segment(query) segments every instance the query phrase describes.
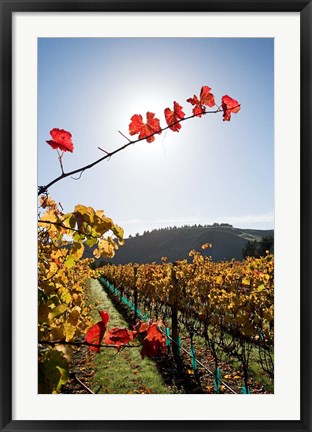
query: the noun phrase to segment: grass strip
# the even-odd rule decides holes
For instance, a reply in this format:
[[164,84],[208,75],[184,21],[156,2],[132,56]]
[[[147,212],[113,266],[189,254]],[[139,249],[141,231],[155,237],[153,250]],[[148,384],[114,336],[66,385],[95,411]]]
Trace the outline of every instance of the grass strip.
[[[165,394],[172,393],[171,389],[164,385],[162,377],[158,371],[155,363],[149,358],[142,359],[140,354],[141,348],[124,348],[119,351],[112,349],[108,349],[102,348],[100,353],[95,355],[95,373],[92,379],[91,386],[92,390],[96,393],[105,394]],[[100,320],[98,311],[102,309],[109,314],[108,328],[119,327],[121,328],[128,327],[127,323],[116,309],[98,281],[96,280],[90,280],[91,297],[93,304],[95,304],[93,315],[95,322]]]

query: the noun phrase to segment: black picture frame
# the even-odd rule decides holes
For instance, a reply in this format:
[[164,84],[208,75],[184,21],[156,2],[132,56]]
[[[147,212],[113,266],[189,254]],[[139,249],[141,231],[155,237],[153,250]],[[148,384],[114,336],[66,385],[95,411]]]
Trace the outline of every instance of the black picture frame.
[[[1,278],[0,303],[1,311],[1,362],[0,371],[1,431],[100,431],[143,431],[147,430],[167,432],[172,430],[187,431],[196,430],[213,431],[312,431],[311,412],[311,269],[311,149],[311,97],[312,7],[311,0],[204,0],[200,1],[182,0],[137,1],[103,0],[48,1],[40,0],[0,0],[1,22],[1,141],[0,150],[1,172],[0,206],[1,224],[0,272]],[[110,421],[18,421],[12,420],[12,303],[12,186],[12,13],[17,12],[98,12],[96,11],[132,12],[198,12],[202,11],[215,12],[300,12],[300,39],[301,95],[300,158],[301,181],[300,194],[301,203],[300,230],[300,250],[301,254],[300,269],[300,282],[301,286],[300,301],[300,323],[301,329],[300,338],[301,350],[300,373],[300,397],[301,415],[298,421],[165,421]]]

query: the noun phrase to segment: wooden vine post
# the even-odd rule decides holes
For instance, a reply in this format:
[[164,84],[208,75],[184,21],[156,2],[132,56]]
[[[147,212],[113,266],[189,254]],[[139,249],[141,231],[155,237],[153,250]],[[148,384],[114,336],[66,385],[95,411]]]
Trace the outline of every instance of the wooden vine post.
[[172,280],[173,290],[172,294],[173,296],[173,300],[171,306],[172,334],[172,338],[175,343],[172,344],[172,347],[173,355],[176,361],[180,360],[179,334],[178,323],[178,282],[176,276],[176,263],[173,263],[172,270]]
[[134,274],[134,319],[136,322],[138,307],[138,292],[136,283],[137,279],[137,272],[138,268],[135,264],[133,268]]

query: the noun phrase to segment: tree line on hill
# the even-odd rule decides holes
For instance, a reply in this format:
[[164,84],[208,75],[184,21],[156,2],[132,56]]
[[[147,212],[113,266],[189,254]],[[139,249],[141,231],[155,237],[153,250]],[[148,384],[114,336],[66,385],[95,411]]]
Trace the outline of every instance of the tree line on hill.
[[[215,223],[211,225],[199,225],[176,227],[157,228],[150,231],[145,231],[143,235],[129,236],[129,240],[116,256],[113,260],[99,260],[93,263],[94,268],[103,266],[108,263],[123,264],[130,262],[147,262],[160,261],[160,257],[167,256],[169,260],[188,259],[189,251],[192,248],[199,249],[203,243],[210,239],[215,248],[208,251],[213,260],[227,260],[234,259],[241,260],[251,256],[257,258],[264,256],[268,253],[274,253],[274,235],[273,230],[244,230],[235,228],[229,224],[221,223]],[[86,247],[85,255],[92,257],[92,250]],[[177,232],[178,234],[172,240],[172,235]]]
[[232,227],[234,226],[228,223],[216,223],[216,222],[212,224],[200,224],[188,225],[186,224],[182,226],[177,227],[176,225],[168,227],[164,227],[152,229],[151,231],[147,230],[144,231],[143,234],[136,233],[135,236],[129,235],[129,238],[144,236],[153,233],[154,233],[177,230],[182,228],[183,229],[188,228],[186,229],[199,228],[222,227],[234,228]]
[[242,250],[243,259],[244,258],[249,257],[253,257],[258,258],[261,256],[265,256],[268,252],[273,254],[274,250],[274,238],[271,236],[265,236],[259,241],[255,240],[251,241],[247,241],[246,245],[245,246]]

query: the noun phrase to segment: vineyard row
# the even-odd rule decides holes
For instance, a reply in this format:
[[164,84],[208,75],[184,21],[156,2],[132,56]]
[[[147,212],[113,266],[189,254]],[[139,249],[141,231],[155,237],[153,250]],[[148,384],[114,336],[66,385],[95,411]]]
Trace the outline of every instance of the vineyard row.
[[[270,254],[260,258],[248,258],[241,262],[235,261],[212,262],[211,258],[195,251],[190,251],[191,261],[183,260],[170,264],[164,258],[161,264],[148,264],[106,265],[98,270],[98,275],[105,278],[119,293],[120,297],[132,308],[134,316],[143,319],[149,317],[154,320],[161,319],[165,326],[171,326],[173,340],[178,341],[181,331],[189,335],[191,347],[195,336],[203,337],[213,356],[216,370],[224,355],[240,360],[244,374],[246,389],[248,385],[250,353],[257,349],[258,360],[264,370],[272,380],[274,371],[273,362],[274,332],[274,257]],[[178,350],[173,347],[176,355]]]

